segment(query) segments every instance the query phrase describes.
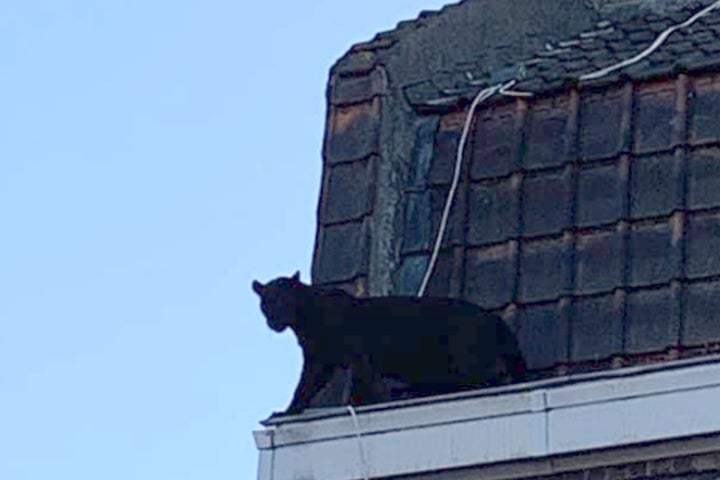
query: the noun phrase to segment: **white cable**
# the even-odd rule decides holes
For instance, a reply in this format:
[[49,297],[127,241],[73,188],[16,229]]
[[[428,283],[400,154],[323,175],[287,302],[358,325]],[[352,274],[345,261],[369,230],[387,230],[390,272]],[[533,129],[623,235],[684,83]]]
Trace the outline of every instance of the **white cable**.
[[515,80],[502,84],[497,84],[482,90],[476,96],[470,106],[465,122],[457,150],[456,159],[452,181],[441,219],[439,228],[429,263],[424,277],[416,296],[420,297],[424,295],[426,289],[435,266],[447,224],[448,218],[460,178],[464,149],[467,139],[475,110],[480,103],[489,98],[499,91],[504,88],[508,88],[514,84]]
[[357,415],[353,406],[349,404],[346,406],[353,420],[357,441],[358,449],[362,470],[363,480],[369,480],[368,467],[364,452],[364,450]]
[[652,53],[674,32],[679,29],[687,27],[697,20],[716,8],[720,7],[720,0],[718,0],[681,23],[673,25],[662,32],[658,35],[651,45],[641,52],[633,57],[624,60],[615,64],[596,71],[581,75],[578,79],[582,80],[589,80],[599,78],[611,72],[625,67],[638,62]]
[[518,81],[513,80],[505,84],[501,89],[500,87],[499,93],[502,95],[514,97],[530,97],[534,95],[534,94],[530,92],[510,90],[508,89],[511,87]]

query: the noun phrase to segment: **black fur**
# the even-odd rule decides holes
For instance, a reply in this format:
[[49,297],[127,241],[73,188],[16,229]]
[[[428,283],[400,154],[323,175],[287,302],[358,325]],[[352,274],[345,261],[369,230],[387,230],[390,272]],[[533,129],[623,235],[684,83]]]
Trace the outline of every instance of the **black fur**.
[[350,368],[352,372],[351,402],[356,405],[386,401],[379,387],[383,379],[393,379],[408,385],[414,395],[428,395],[452,392],[484,385],[492,385],[524,374],[525,365],[513,333],[499,317],[463,300],[444,298],[391,297],[357,298],[337,289],[323,289],[302,284],[297,273],[292,277],[280,277],[264,285],[254,280],[253,289],[261,298],[261,307],[270,328],[279,332],[288,327],[294,331],[303,350],[304,364],[302,375],[287,413],[301,412],[339,368]]

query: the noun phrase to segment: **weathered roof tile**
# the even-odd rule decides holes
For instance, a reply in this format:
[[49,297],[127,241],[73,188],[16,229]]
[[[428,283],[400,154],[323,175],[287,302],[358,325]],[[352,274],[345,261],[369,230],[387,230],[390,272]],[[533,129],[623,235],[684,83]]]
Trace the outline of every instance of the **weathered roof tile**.
[[608,357],[622,350],[623,327],[622,323],[622,298],[611,294],[600,297],[578,299],[574,302],[572,315],[573,321],[571,332],[571,361],[597,360]]
[[629,353],[641,353],[651,351],[659,351],[669,346],[678,344],[680,329],[679,321],[680,301],[679,289],[668,287],[657,290],[641,291],[632,293],[628,296],[626,335],[625,349]]
[[708,338],[715,338],[720,337],[720,322],[717,322],[717,318],[716,313],[720,307],[720,282],[712,281],[714,282],[700,283],[690,285],[687,289],[684,296],[685,314],[682,343],[685,345],[702,344],[706,342]]

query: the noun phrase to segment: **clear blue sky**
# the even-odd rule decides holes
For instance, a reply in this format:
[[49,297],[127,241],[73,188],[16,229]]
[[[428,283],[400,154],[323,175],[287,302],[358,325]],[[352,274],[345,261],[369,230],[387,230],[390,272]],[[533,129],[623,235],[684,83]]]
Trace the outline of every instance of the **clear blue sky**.
[[425,9],[443,6],[443,0],[281,1],[274,2],[155,0],[4,0],[0,10],[0,480],[106,480],[253,479],[257,456],[251,433],[270,412],[286,407],[299,374],[300,353],[291,334],[275,335],[265,325],[249,282],[299,270],[308,278],[315,225],[325,111],[324,95],[329,66],[351,46]]

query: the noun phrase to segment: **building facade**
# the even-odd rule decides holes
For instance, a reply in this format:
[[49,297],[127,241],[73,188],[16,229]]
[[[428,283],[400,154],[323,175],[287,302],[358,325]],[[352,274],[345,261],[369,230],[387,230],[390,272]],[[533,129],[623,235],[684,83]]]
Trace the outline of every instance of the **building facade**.
[[[353,47],[332,69],[328,92],[328,113],[312,283],[343,288],[359,296],[417,293],[427,270],[450,191],[455,191],[427,294],[464,298],[499,313],[514,329],[530,369],[529,382],[490,390],[363,407],[351,414],[341,406],[274,420],[256,436],[261,455],[260,479],[443,478],[524,478],[570,476],[607,480],[664,477],[717,478],[720,459],[720,367],[714,354],[720,350],[720,145],[720,2],[699,1],[466,0],[412,20]],[[479,92],[493,93],[473,108]]]

